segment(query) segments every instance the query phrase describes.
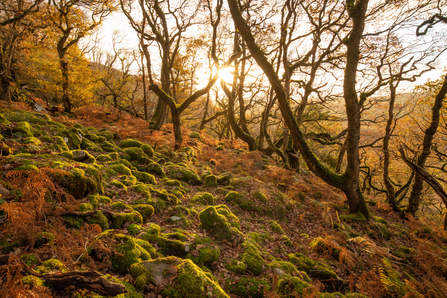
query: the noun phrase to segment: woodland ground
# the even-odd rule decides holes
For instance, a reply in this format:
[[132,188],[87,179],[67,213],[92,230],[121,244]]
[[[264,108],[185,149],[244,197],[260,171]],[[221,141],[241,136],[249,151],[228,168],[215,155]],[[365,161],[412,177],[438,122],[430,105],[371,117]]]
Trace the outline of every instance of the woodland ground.
[[73,287],[61,286],[54,280],[66,273],[73,277],[80,271],[97,270],[106,280],[124,285],[128,292],[115,297],[445,297],[447,292],[447,235],[441,224],[426,217],[404,220],[391,210],[381,197],[367,196],[369,208],[374,215],[372,220],[366,222],[361,214],[348,215],[347,201],[342,194],[305,170],[299,174],[285,169],[276,161],[257,152],[248,152],[240,142],[220,141],[206,134],[184,130],[183,149],[173,152],[173,134],[169,124],[160,131],[148,131],[147,123],[124,114],[118,119],[114,112],[98,108],[76,109],[73,117],[37,113],[24,104],[0,107],[1,176],[0,219],[0,297],[102,297],[93,290],[97,284],[80,283]]

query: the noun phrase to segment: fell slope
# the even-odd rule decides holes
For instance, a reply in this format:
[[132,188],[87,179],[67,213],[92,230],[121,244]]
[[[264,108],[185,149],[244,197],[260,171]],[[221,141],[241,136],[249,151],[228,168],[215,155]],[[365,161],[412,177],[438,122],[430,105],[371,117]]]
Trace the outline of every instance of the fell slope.
[[116,122],[116,116],[101,110],[77,110],[75,118],[53,117],[28,110],[5,108],[0,109],[0,144],[1,148],[0,205],[0,297],[102,297],[91,287],[58,287],[47,277],[56,274],[95,270],[111,283],[124,285],[128,292],[115,297],[417,297],[445,297],[447,290],[446,236],[439,226],[430,227],[414,220],[403,221],[378,198],[370,198],[368,202],[375,217],[369,223],[359,214],[347,215],[347,204],[343,195],[305,171],[299,174],[285,170],[273,160],[256,152],[248,152],[238,143],[217,141],[202,133],[186,132],[185,147],[176,152],[171,149],[173,136],[168,128],[160,132],[152,132],[144,129],[145,122],[125,117]]

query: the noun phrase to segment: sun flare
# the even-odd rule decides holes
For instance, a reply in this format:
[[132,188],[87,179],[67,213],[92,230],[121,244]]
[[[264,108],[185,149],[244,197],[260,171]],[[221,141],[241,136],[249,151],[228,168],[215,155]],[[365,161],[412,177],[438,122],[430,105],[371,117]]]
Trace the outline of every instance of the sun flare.
[[227,67],[225,68],[221,68],[218,72],[219,77],[227,83],[232,83],[233,79],[233,75],[230,70],[231,69]]

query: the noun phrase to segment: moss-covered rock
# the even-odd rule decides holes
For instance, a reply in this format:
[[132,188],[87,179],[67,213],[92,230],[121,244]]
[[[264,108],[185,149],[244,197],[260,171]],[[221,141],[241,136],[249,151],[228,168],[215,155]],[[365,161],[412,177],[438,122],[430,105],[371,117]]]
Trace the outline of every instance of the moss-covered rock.
[[147,222],[147,221],[154,213],[154,208],[152,205],[146,204],[135,204],[137,205],[132,205],[132,208],[136,211],[140,213],[143,219],[143,222]]
[[121,149],[120,149],[110,142],[109,141],[105,141],[100,144],[100,145],[103,150],[107,152],[114,152],[121,151]]
[[259,245],[254,241],[252,239],[248,239],[244,241],[242,245],[243,249],[242,260],[246,265],[248,270],[254,274],[256,276],[260,275],[263,268],[265,264],[262,253],[259,249]]
[[198,193],[196,194],[190,199],[191,203],[199,203],[199,204],[207,206],[208,205],[214,205],[216,200],[212,194],[207,192],[205,193]]
[[0,115],[0,125],[8,126],[12,124],[1,112]]
[[90,194],[102,194],[104,190],[104,183],[103,178],[101,174],[98,170],[93,167],[88,165],[83,165],[86,167],[80,168],[74,168],[66,175],[60,173],[56,173],[52,174],[53,179],[64,187],[66,191],[73,195],[76,199],[85,197]]
[[207,187],[216,187],[218,186],[217,177],[213,175],[209,175],[205,177],[205,179],[204,186]]
[[147,166],[145,170],[145,172],[152,174],[154,174],[160,176],[165,177],[166,175],[162,168],[158,163],[154,162],[150,162]]
[[138,263],[131,266],[131,272],[135,279],[135,286],[142,291],[149,288],[151,284],[157,286],[162,284],[168,279],[175,278],[172,283],[164,288],[161,292],[162,297],[178,298],[189,297],[203,297],[212,296],[218,298],[230,298],[222,289],[218,283],[213,280],[209,273],[204,272],[190,260],[185,260],[174,257],[167,257]]
[[99,210],[97,211],[96,211],[94,215],[89,218],[88,223],[91,224],[96,224],[101,227],[102,231],[108,230],[109,228],[109,223],[107,217]]
[[34,134],[32,129],[29,123],[25,121],[21,121],[23,122],[19,122],[14,130],[14,134],[19,138],[25,138],[34,137]]
[[270,292],[271,288],[268,282],[264,280],[256,278],[250,278],[242,277],[237,283],[233,283],[229,285],[226,289],[229,293],[236,295],[239,297],[248,298],[261,298],[266,297],[266,292]]
[[310,284],[297,277],[286,274],[281,276],[280,277],[277,286],[276,293],[281,297],[285,297],[289,298],[295,297],[294,292],[295,292],[300,295],[302,295],[305,289],[311,286],[310,285]]
[[96,194],[97,195],[91,195],[87,198],[89,198],[93,208],[96,209],[97,209],[101,206],[106,205],[111,203],[111,199],[109,197]]
[[151,146],[147,144],[144,144],[140,147],[148,157],[151,158],[154,156],[154,150]]
[[42,144],[42,143],[38,138],[34,137],[28,137],[24,139],[23,144],[31,144],[37,146],[41,146]]
[[28,275],[29,276],[22,277],[21,281],[23,285],[26,285],[30,287],[31,289],[37,286],[43,286],[45,285],[45,281],[44,280],[37,277],[36,276]]
[[219,185],[227,186],[230,185],[231,181],[232,178],[233,180],[233,174],[231,172],[227,172],[222,174],[217,177],[217,181]]
[[137,235],[140,231],[142,228],[142,226],[138,224],[132,224],[127,227],[127,229],[129,234],[132,235]]
[[196,265],[201,266],[205,265],[209,268],[213,263],[218,261],[220,256],[220,250],[219,246],[214,243],[209,237],[197,237],[195,240],[194,245],[192,245],[192,252],[188,253],[187,258],[191,259]]
[[341,215],[338,217],[342,220],[358,221],[363,222],[367,221],[366,217],[361,213],[359,212],[355,212],[357,213],[354,213],[346,215]]
[[[138,162],[140,164],[146,164],[150,163],[149,157],[147,156],[141,148],[135,147],[130,147],[123,149],[123,150],[125,154],[126,154],[124,158],[130,160]],[[128,157],[128,158],[125,157],[129,156]]]
[[56,136],[56,145],[55,145],[59,152],[69,151],[70,150],[67,145],[63,138],[60,136]]
[[78,150],[82,148],[80,147],[84,134],[81,129],[74,127],[70,128],[59,131],[57,135],[63,138],[64,141],[67,145],[70,150]]
[[189,136],[190,138],[194,138],[198,139],[202,138],[201,137],[199,132],[197,132],[194,131],[190,133]]
[[202,182],[201,178],[198,175],[195,171],[181,166],[172,164],[172,165],[165,166],[166,175],[170,178],[180,180],[192,185],[200,185]]
[[132,190],[142,195],[149,201],[151,201],[151,188],[146,184],[142,183],[138,183],[130,187],[130,190]]
[[230,271],[234,272],[237,274],[244,274],[246,271],[247,267],[245,263],[235,259],[230,259],[229,263],[226,264],[225,268]]
[[240,231],[240,227],[239,220],[231,211],[226,205],[220,205],[216,206],[210,206],[206,208],[199,213],[199,217],[201,224],[201,226],[217,239],[220,240],[226,239],[228,240],[235,239],[239,241],[243,239],[243,235]]
[[132,170],[132,175],[134,175],[138,180],[139,181],[143,183],[150,184],[156,184],[156,181],[154,176],[148,173],[144,172],[136,171],[137,170]]
[[119,146],[122,148],[137,147],[139,148],[144,144],[138,140],[134,139],[126,139],[122,141],[121,142]]

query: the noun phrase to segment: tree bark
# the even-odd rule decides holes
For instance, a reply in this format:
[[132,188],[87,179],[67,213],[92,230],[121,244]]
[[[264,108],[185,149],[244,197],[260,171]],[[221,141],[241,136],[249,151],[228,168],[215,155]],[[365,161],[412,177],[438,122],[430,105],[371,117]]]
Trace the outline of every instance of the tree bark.
[[[423,168],[425,165],[427,159],[430,154],[434,136],[436,134],[439,123],[440,115],[440,111],[442,107],[443,101],[446,96],[447,92],[447,76],[446,76],[442,85],[437,95],[436,95],[434,104],[432,110],[432,117],[430,125],[425,131],[423,142],[423,148],[421,153],[418,157],[416,163],[418,167]],[[420,203],[420,199],[422,192],[424,179],[419,175],[417,175],[413,184],[412,190],[409,199],[409,205],[407,210],[410,214],[414,215],[419,208]]]

